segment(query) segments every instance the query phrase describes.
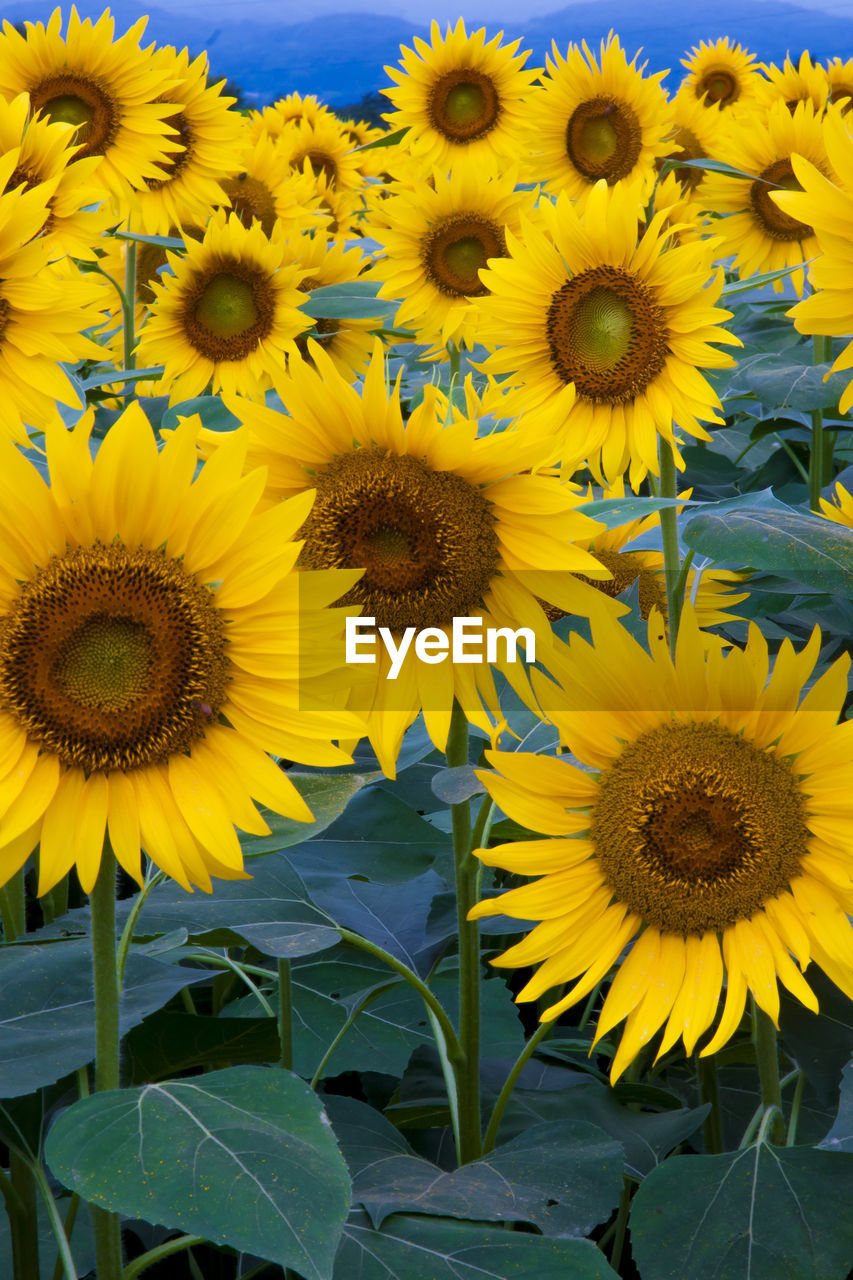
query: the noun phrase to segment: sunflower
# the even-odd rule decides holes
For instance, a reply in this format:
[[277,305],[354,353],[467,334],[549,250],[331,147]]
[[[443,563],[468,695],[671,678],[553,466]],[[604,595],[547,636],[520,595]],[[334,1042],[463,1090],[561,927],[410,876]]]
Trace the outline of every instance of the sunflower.
[[266,135],[276,139],[284,132],[288,125],[302,120],[312,126],[320,117],[334,119],[334,113],[314,95],[304,95],[294,92],[259,111],[250,111],[248,117],[250,141],[255,142],[261,137]]
[[95,157],[76,161],[72,126],[39,118],[31,120],[28,94],[21,94],[4,105],[0,117],[0,156],[14,150],[17,154],[14,169],[7,179],[4,190],[33,189],[43,184],[41,194],[47,206],[48,216],[41,230],[41,237],[49,243],[51,261],[69,254],[84,260],[95,260],[94,246],[103,232],[115,219],[103,201],[104,189],[94,176],[101,162]]
[[258,222],[246,229],[235,215],[220,213],[212,218],[201,242],[189,242],[185,258],[169,252],[166,257],[172,272],[160,284],[150,283],[156,300],[140,337],[137,355],[140,365],[164,364],[163,387],[169,389],[171,404],[200,395],[211,382],[214,395],[221,389],[263,399],[264,391],[274,385],[285,370],[287,355],[296,353],[295,338],[306,329],[306,318],[298,310],[305,298],[298,285],[306,273],[287,260],[285,242],[280,227],[267,238]]
[[828,62],[825,69],[829,87],[829,95],[832,103],[842,103],[842,111],[846,114],[853,105],[853,58],[843,61],[837,57]]
[[681,62],[688,72],[679,89],[679,93],[690,94],[707,107],[748,109],[757,99],[762,79],[755,56],[726,36],[712,43],[703,41]]
[[521,235],[521,214],[532,215],[536,192],[515,192],[516,174],[512,169],[502,174],[461,164],[446,177],[436,170],[430,182],[421,182],[383,201],[374,219],[366,222],[365,230],[386,252],[375,260],[370,275],[382,281],[379,297],[403,300],[397,312],[396,324],[415,330],[417,342],[445,346],[450,340],[471,348],[475,343],[478,311],[477,299],[487,292],[478,274],[490,259],[507,256],[505,229]]
[[[728,134],[719,147],[718,158],[754,178],[744,178],[709,172],[702,187],[706,207],[725,216],[717,220],[715,230],[722,240],[721,253],[735,255],[735,267],[741,277],[800,265],[817,253],[817,243],[812,223],[797,219],[779,208],[772,197],[776,190],[800,190],[795,174],[793,156],[803,156],[827,176],[831,173],[821,120],[810,102],[800,102],[792,113],[784,102],[777,99],[765,111],[731,121]],[[802,293],[805,272],[801,269],[792,272],[791,280],[798,295]],[[773,285],[776,292],[783,288],[782,280]]]
[[63,424],[56,401],[81,411],[84,407],[61,365],[86,359],[103,360],[103,350],[84,332],[103,323],[104,282],[91,274],[84,276],[69,258],[54,266],[50,260],[55,254],[50,238],[38,235],[50,217],[46,201],[52,189],[57,189],[57,179],[27,189],[25,184],[9,188],[17,162],[19,149],[15,148],[0,157],[0,260],[0,395],[3,405],[1,436],[9,435],[23,445],[29,442],[26,427],[45,429]]
[[286,126],[275,142],[281,156],[286,159],[291,168],[300,173],[307,170],[325,178],[329,186],[342,193],[346,192],[355,193],[360,191],[364,182],[357,157],[353,152],[351,142],[343,126],[335,117],[319,116],[315,122],[297,121]]
[[[610,574],[610,578],[595,582],[596,588],[613,599],[636,584],[640,614],[647,620],[653,608],[657,609],[666,622],[668,613],[663,553],[643,545],[635,548],[630,544],[660,526],[660,512],[655,513],[599,532],[586,546]],[[718,626],[734,620],[737,616],[729,612],[730,608],[748,598],[748,593],[735,593],[735,587],[743,581],[742,575],[724,570],[709,570],[699,574],[690,569],[686,582],[685,597],[693,601],[698,625],[703,629]],[[625,493],[624,482],[620,479],[601,493],[603,499],[622,499]],[[693,492],[688,489],[678,497],[688,500]],[[593,496],[591,487],[585,500],[591,501]]]
[[492,295],[481,300],[480,341],[496,349],[483,366],[488,374],[508,375],[507,410],[521,416],[521,428],[551,437],[566,469],[571,470],[586,460],[609,481],[621,476],[630,462],[632,486],[648,472],[658,473],[657,436],[673,441],[673,422],[697,438],[710,439],[698,420],[721,422],[719,400],[698,369],[732,365],[732,359],[708,345],[713,342],[740,343],[719,326],[730,314],[714,307],[722,287],[722,274],[714,272],[711,261],[716,240],[671,245],[666,208],[655,213],[641,238],[637,239],[637,186],[623,183],[611,188],[602,180],[590,191],[580,215],[566,194],[538,209],[543,228],[526,221],[520,240],[507,233],[510,258],[494,261],[480,276]]
[[[320,232],[312,234],[304,233],[287,242],[295,263],[308,274],[300,281],[299,289],[305,292],[340,283],[354,283],[364,274],[365,258],[358,246],[345,249],[343,245]],[[317,338],[341,375],[351,381],[366,370],[374,344],[373,331],[381,325],[381,320],[339,317],[335,319],[319,317],[311,321],[311,336]],[[296,340],[301,357],[310,360],[306,334]]]
[[230,208],[248,228],[257,219],[267,237],[279,223],[286,237],[290,237],[310,229],[322,230],[331,220],[330,215],[320,207],[322,197],[312,172],[295,171],[271,135],[262,133],[255,142],[250,142],[244,137],[238,173],[222,180],[221,185]]
[[119,200],[148,179],[163,179],[169,155],[181,149],[180,141],[166,121],[176,108],[168,101],[159,100],[173,85],[162,77],[147,51],[138,46],[148,19],[142,17],[130,30],[114,41],[114,21],[107,10],[93,26],[90,19],[81,20],[72,5],[65,39],[61,35],[61,11],[57,7],[46,26],[27,22],[24,37],[6,20],[0,38],[0,95],[10,98],[26,91],[30,96],[33,112],[41,112],[45,118],[72,124],[76,128],[77,158],[100,157],[97,179]]
[[602,41],[598,61],[587,45],[570,45],[565,60],[554,43],[542,84],[529,94],[527,115],[528,171],[532,181],[544,180],[550,190],[578,197],[603,178],[609,186],[623,179],[640,180],[646,197],[655,182],[655,155],[664,154],[672,126],[671,112],[660,82],[666,72],[646,77],[634,58],[629,63],[617,37],[611,33],[606,42]]
[[[90,455],[90,414],[71,432],[54,432],[46,443],[51,485],[8,443],[0,442],[3,552],[0,570],[0,738],[3,744],[0,879],[5,882],[39,844],[39,894],[48,891],[75,863],[86,892],[95,882],[106,833],[123,868],[140,880],[140,849],[182,885],[210,888],[210,876],[242,877],[242,857],[234,826],[258,835],[269,832],[252,799],[294,819],[310,820],[310,812],[293,785],[265,754],[268,750],[313,765],[345,763],[347,758],[330,740],[359,730],[353,716],[330,709],[347,673],[333,668],[336,633],[342,629],[343,611],[324,608],[352,582],[352,575],[332,574],[303,583],[293,569],[299,546],[290,541],[310,510],[310,494],[260,515],[263,473],[239,477],[245,450],[236,438],[195,477],[197,419],[186,419],[159,454],[152,429],[136,404],[111,429],[93,461]],[[295,662],[301,628],[312,637],[310,652]]]
[[242,116],[230,109],[236,99],[222,96],[223,81],[211,87],[207,82],[207,54],[201,54],[191,62],[186,48],[178,54],[173,48],[161,48],[153,54],[152,63],[164,81],[172,83],[166,95],[173,105],[166,122],[174,130],[182,148],[162,163],[163,177],[147,179],[131,200],[134,228],[149,234],[170,234],[171,228],[205,221],[212,207],[223,202],[223,180],[240,170],[243,130]]
[[[847,129],[844,113],[845,103],[829,107],[823,121],[823,138],[833,177],[827,177],[825,166],[811,162],[800,155],[792,155],[792,167],[800,191],[774,191],[772,198],[782,215],[789,220],[808,218],[815,235],[818,257],[809,267],[809,279],[814,291],[788,312],[799,332],[828,335],[849,336],[851,329],[850,318],[853,313],[853,141]],[[831,372],[853,368],[853,341],[850,341],[834,362]],[[838,407],[845,414],[853,405],[853,384],[851,380],[842,396]]]
[[574,636],[560,687],[533,673],[541,704],[582,767],[528,753],[486,752],[496,772],[480,775],[492,797],[511,819],[551,837],[476,851],[483,863],[541,879],[477,904],[473,918],[500,914],[541,923],[494,962],[505,967],[544,962],[517,997],[530,1001],[559,983],[574,982],[570,990],[542,1013],[543,1021],[555,1018],[601,983],[632,939],[604,1001],[594,1042],[627,1018],[612,1065],[613,1082],[663,1026],[658,1058],[682,1038],[688,1055],[715,1020],[723,979],[727,975],[725,1005],[715,1033],[700,1052],[713,1054],[727,1042],[741,1021],[747,989],[775,1023],[780,1009],[777,979],[808,1008],[817,1012],[817,1000],[800,972],[812,959],[851,997],[853,938],[845,913],[853,909],[853,815],[844,799],[853,785],[850,724],[836,725],[847,688],[848,656],[838,660],[800,701],[800,693],[818,658],[819,633],[798,654],[786,640],[770,674],[767,644],[754,625],[745,649],[707,649],[690,609],[682,619],[674,664],[656,613],[649,627],[650,655],[611,618],[593,619],[593,646]]
[[761,64],[766,79],[761,80],[759,87],[759,103],[766,106],[781,99],[791,112],[802,102],[811,103],[817,116],[824,110],[829,93],[829,83],[826,70],[818,64],[812,64],[809,52],[804,50],[796,66],[788,55],[781,68],[773,64]]
[[853,529],[853,495],[841,484],[837,483],[831,502],[821,497],[820,504],[821,514],[827,519],[844,526]]
[[[535,634],[536,660],[546,664],[553,640],[539,599],[578,615],[600,606],[601,594],[572,574],[599,568],[594,558],[574,544],[596,532],[597,524],[575,510],[580,500],[554,477],[529,474],[542,450],[506,432],[477,439],[477,422],[467,417],[445,424],[447,405],[431,386],[406,424],[402,418],[398,383],[389,396],[382,348],[378,341],[361,389],[348,384],[319,344],[308,342],[312,363],[296,360],[278,390],[288,415],[226,395],[225,404],[248,429],[248,461],[268,468],[268,498],[277,501],[316,487],[316,503],[300,534],[304,541],[301,563],[309,569],[360,568],[365,574],[342,601],[400,638],[407,628],[430,629],[434,643],[449,645],[454,617],[483,619],[483,628],[530,628]],[[362,667],[367,683],[359,691],[358,709],[366,711],[368,735],[384,771],[392,776],[403,733],[423,709],[427,730],[438,749],[445,749],[454,699],[458,699],[470,721],[489,731],[485,707],[497,718],[499,705],[489,664],[420,661],[410,647],[395,678],[386,649],[379,645],[376,664]],[[501,641],[495,664],[523,695],[525,678]],[[220,448],[223,436],[206,430],[201,437],[202,449]]]
[[681,89],[670,102],[674,123],[674,129],[666,150],[658,155],[658,167],[663,159],[674,161],[677,166],[673,171],[684,187],[699,198],[699,191],[704,175],[704,169],[683,162],[715,158],[725,132],[723,118],[719,112],[711,112],[688,91]]
[[484,28],[468,35],[461,17],[452,31],[449,23],[443,37],[438,22],[431,22],[430,44],[415,36],[414,50],[401,45],[401,70],[386,66],[385,71],[397,86],[382,90],[396,109],[384,117],[392,130],[407,128],[406,145],[429,166],[447,169],[461,159],[472,165],[497,157],[517,161],[525,117],[523,98],[540,69],[523,69],[530,52],[516,53],[520,40],[502,46],[502,32],[486,44]]

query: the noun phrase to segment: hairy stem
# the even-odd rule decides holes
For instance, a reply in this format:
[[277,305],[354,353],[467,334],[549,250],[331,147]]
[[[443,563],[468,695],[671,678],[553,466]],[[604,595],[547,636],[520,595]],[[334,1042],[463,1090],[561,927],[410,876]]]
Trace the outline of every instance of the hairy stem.
[[[105,841],[98,877],[90,895],[96,1034],[95,1091],[117,1089],[120,1083],[119,1060],[120,1042],[119,1019],[119,990],[116,936],[115,890],[116,886],[116,861],[110,845]],[[120,1223],[118,1216],[92,1206],[91,1210],[95,1236],[98,1280],[121,1280],[122,1262]]]

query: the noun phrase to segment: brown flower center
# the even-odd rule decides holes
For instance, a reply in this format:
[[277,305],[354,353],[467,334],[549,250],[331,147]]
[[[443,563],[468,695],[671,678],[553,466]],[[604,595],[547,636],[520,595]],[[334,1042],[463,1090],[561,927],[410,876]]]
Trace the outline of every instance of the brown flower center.
[[236,177],[221,180],[220,184],[231,202],[231,210],[237,215],[244,226],[250,227],[253,220],[258,220],[265,234],[270,236],[275,225],[277,215],[274,197],[268,186],[260,180],[247,173],[242,173]]
[[479,216],[461,213],[450,216],[434,228],[424,242],[422,260],[427,277],[440,292],[451,297],[482,296],[488,291],[479,279],[479,270],[487,265],[489,258],[508,256],[502,229],[490,220]]
[[775,240],[790,242],[804,239],[814,234],[812,227],[792,217],[776,205],[769,194],[774,190],[802,191],[801,187],[794,174],[790,159],[780,159],[761,171],[758,180],[752,182],[750,188],[750,204],[754,215],[765,235]]
[[580,273],[564,284],[553,296],[548,310],[546,326],[553,368],[565,383],[574,382],[578,393],[592,400],[620,403],[636,397],[663,369],[668,351],[668,333],[663,312],[648,286],[624,269],[603,264]]
[[740,85],[737,77],[731,69],[723,66],[709,67],[695,84],[695,96],[700,99],[705,95],[708,102],[722,106],[726,106],[737,100],[740,95]]
[[214,361],[236,361],[244,358],[254,351],[272,329],[275,312],[275,296],[270,280],[264,272],[235,260],[222,259],[198,274],[186,292],[182,316],[184,332],[188,341],[203,356]]
[[75,160],[94,155],[103,155],[115,139],[120,125],[120,113],[118,105],[105,85],[93,77],[68,72],[55,74],[44,79],[30,90],[31,107],[33,114],[39,111],[52,121],[60,121],[76,126],[75,142],[83,146],[74,156]]
[[467,616],[477,609],[499,566],[500,554],[490,507],[478,488],[452,472],[438,471],[416,458],[369,447],[339,457],[316,476],[316,503],[301,535],[305,538],[302,562],[309,568],[365,568],[365,574],[341,603],[360,605],[363,614],[394,630],[449,625],[455,616]]
[[468,143],[486,135],[496,126],[502,108],[495,86],[490,77],[472,68],[461,68],[442,75],[431,88],[428,110],[431,122],[435,129],[452,143]]
[[611,185],[630,174],[637,162],[642,150],[642,132],[638,118],[629,105],[611,97],[599,97],[580,103],[570,117],[566,130],[566,143],[567,153],[574,167],[591,183],[604,178]]
[[600,793],[594,804],[590,833],[606,879],[616,898],[659,929],[683,935],[725,930],[737,921],[751,917],[768,900],[783,891],[798,874],[809,844],[805,798],[790,762],[715,723],[668,723],[649,731],[625,747],[618,758],[600,774]]
[[0,631],[0,704],[44,750],[57,755],[64,764],[92,771],[116,769],[126,770],[161,763],[201,739],[223,704],[228,676],[223,625],[211,592],[186,573],[181,564],[160,551],[132,550],[115,543],[74,549],[52,559],[25,586]]
[[184,150],[171,153],[156,163],[165,175],[162,179],[145,178],[146,186],[152,190],[158,190],[174,181],[192,158],[194,147],[194,137],[192,129],[184,111],[180,111],[165,118],[163,124],[171,127],[175,132],[166,135],[172,143],[179,142]]

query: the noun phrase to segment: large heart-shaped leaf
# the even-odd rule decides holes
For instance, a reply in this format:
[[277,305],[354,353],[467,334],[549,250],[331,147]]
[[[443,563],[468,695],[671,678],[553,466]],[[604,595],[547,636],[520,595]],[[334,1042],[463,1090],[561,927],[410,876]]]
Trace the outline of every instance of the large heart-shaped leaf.
[[47,1136],[46,1157],[53,1172],[64,1184],[103,1209],[189,1232],[295,1269],[307,1280],[328,1280],[349,1204],[350,1179],[319,1100],[303,1081],[285,1070],[246,1066],[211,1073],[200,1078],[105,1092],[81,1100],[60,1115]]

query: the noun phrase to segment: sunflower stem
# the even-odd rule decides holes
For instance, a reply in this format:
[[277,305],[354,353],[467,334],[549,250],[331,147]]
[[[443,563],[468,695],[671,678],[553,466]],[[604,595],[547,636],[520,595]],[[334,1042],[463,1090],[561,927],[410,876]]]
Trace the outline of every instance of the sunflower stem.
[[5,942],[13,942],[26,932],[26,903],[24,877],[24,871],[21,867],[6,883],[0,890],[0,916],[2,920]]
[[[667,506],[660,510],[660,524],[662,537],[667,603],[669,638],[671,653],[675,655],[681,607],[683,588],[679,592],[680,570],[680,557],[676,506]],[[672,445],[661,436],[659,441],[660,497],[677,498],[676,469]]]
[[461,351],[457,343],[451,340],[447,347],[449,362],[449,388],[448,395],[449,399],[448,416],[448,421],[452,420],[453,413],[454,393],[456,386],[460,383],[461,369]]
[[18,1212],[10,1216],[10,1222],[14,1280],[32,1280],[39,1275],[39,1251],[38,1226],[37,1188],[30,1162],[24,1154],[14,1148],[10,1148],[10,1183],[16,1197]]
[[483,1141],[482,1154],[488,1154],[494,1147],[502,1118],[518,1078],[538,1046],[553,1029],[554,1020],[542,1022],[523,1048],[512,1068],[495,1103]]
[[123,1275],[123,1280],[135,1280],[147,1270],[168,1257],[197,1245],[206,1243],[206,1238],[194,1235],[185,1235],[168,1241],[150,1250],[133,1260],[125,1269]]
[[[451,805],[456,881],[456,894],[459,959],[459,976],[460,1042],[463,1058],[456,1071],[459,1105],[459,1139],[457,1155],[461,1165],[479,1157],[482,1149],[482,1131],[480,1107],[480,1013],[479,1002],[480,964],[479,927],[477,921],[469,921],[468,915],[476,900],[478,862],[472,855],[472,831],[469,801]],[[463,767],[468,764],[468,725],[466,716],[458,700],[454,700],[446,749],[448,768]]]
[[[95,1091],[118,1089],[120,1081],[119,983],[118,978],[115,899],[116,881],[116,861],[109,841],[105,841],[98,877],[90,893],[91,926],[96,1033]],[[122,1254],[119,1216],[93,1206],[91,1210],[95,1237],[98,1280],[122,1280]]]
[[706,1154],[721,1154],[724,1150],[716,1061],[714,1057],[702,1058],[697,1056],[697,1072],[701,1102],[710,1104],[710,1110],[703,1124],[703,1131]]
[[785,1144],[787,1146],[793,1146],[796,1141],[796,1134],[805,1086],[805,1073],[799,1070],[797,1074],[794,1095],[792,1102]]
[[[129,371],[135,367],[135,347],[136,343],[135,326],[136,281],[137,267],[137,241],[126,241],[125,274],[125,283],[122,301],[123,323],[123,348],[124,368]],[[129,403],[134,394],[134,383],[128,383],[125,393],[125,404]]]
[[780,1146],[785,1142],[785,1129],[782,1109],[778,1048],[776,1028],[768,1015],[750,995],[753,1027],[753,1039],[759,1075],[762,1102],[765,1109],[765,1119],[772,1107],[776,1112],[769,1129],[769,1141]]
[[610,1267],[618,1273],[621,1261],[627,1230],[631,1199],[631,1185],[627,1177],[623,1177],[623,1186],[620,1198],[615,1227],[615,1232],[610,1257]]
[[290,961],[279,957],[277,965],[278,974],[279,1006],[278,1028],[280,1047],[279,1065],[282,1069],[293,1070],[292,990]]
[[117,952],[117,970],[119,987],[121,990],[127,958],[139,916],[150,892],[160,883],[166,879],[165,872],[157,872],[156,874],[147,876],[141,888],[134,901],[120,939]]

